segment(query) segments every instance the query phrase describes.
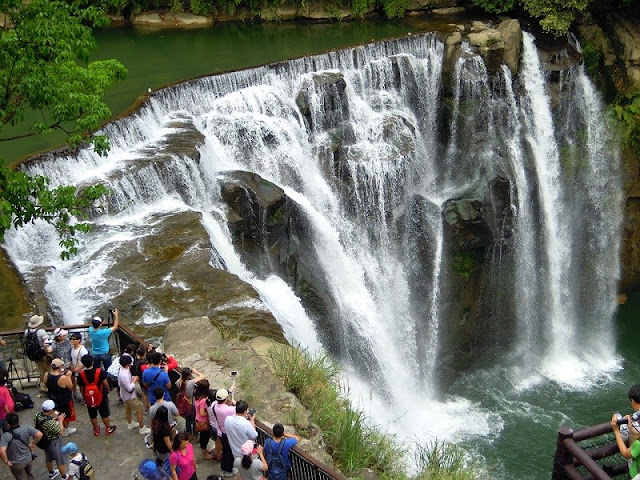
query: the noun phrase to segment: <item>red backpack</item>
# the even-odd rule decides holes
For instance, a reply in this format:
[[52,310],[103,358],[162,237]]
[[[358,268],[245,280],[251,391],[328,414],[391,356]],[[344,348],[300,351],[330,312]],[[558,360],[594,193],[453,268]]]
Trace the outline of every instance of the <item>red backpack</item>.
[[95,368],[95,374],[93,383],[89,383],[87,380],[86,375],[84,370],[80,372],[80,376],[81,376],[85,385],[84,392],[83,396],[87,406],[90,407],[95,408],[99,407],[102,402],[103,398],[103,394],[102,389],[100,384],[99,386],[100,372],[100,368]]

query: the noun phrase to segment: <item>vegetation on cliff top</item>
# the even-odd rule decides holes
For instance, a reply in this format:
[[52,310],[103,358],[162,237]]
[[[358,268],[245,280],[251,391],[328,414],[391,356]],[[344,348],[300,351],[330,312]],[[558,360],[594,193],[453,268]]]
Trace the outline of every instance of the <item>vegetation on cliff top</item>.
[[[105,24],[107,20],[103,12],[95,7],[77,8],[62,1],[34,0],[25,3],[21,0],[0,0],[0,17],[3,23],[0,32],[0,136],[0,142],[61,130],[67,135],[69,144],[74,147],[89,140],[100,153],[109,149],[106,137],[91,135],[112,113],[102,98],[106,91],[127,73],[124,66],[116,60],[88,62],[88,54],[95,45],[91,27]],[[13,223],[16,228],[40,218],[53,225],[59,233],[63,259],[76,252],[76,232],[89,230],[88,223],[76,223],[76,218],[81,218],[107,190],[101,185],[87,187],[79,192],[76,187],[66,186],[50,189],[48,178],[28,174],[8,168],[0,160],[0,242]],[[21,133],[6,134],[6,126],[20,127]]]

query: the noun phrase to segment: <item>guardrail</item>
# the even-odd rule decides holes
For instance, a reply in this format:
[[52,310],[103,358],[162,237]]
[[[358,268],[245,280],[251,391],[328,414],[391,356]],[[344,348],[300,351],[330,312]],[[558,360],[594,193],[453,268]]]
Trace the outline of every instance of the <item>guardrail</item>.
[[[29,386],[37,386],[39,381],[36,363],[27,358],[23,347],[25,331],[21,330],[0,332],[0,337],[7,341],[7,346],[0,348],[0,354],[7,364],[10,380],[14,382],[20,382],[22,389],[24,381]],[[297,445],[290,450],[290,457],[292,465],[292,480],[347,480],[345,476],[325,465],[303,451]],[[109,340],[113,352],[121,352],[127,344],[148,344],[125,326],[121,324]],[[263,445],[266,438],[273,438],[273,432],[269,427],[257,419],[256,424],[259,443]],[[85,345],[89,346],[88,330],[89,324],[80,325],[65,325],[64,328],[69,332],[79,332]],[[42,327],[52,335],[56,327]]]
[[554,460],[554,466],[551,480],[575,480],[592,479],[597,480],[628,479],[628,465],[626,460],[620,455],[610,423],[608,422],[575,431],[567,426],[562,426],[558,431],[557,445]]

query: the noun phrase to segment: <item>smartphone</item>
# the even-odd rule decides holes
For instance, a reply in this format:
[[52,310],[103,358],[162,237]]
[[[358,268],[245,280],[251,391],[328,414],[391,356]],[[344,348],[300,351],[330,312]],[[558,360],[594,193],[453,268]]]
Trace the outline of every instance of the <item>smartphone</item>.
[[238,372],[239,371],[231,371],[231,376],[235,376],[233,377],[237,376]]

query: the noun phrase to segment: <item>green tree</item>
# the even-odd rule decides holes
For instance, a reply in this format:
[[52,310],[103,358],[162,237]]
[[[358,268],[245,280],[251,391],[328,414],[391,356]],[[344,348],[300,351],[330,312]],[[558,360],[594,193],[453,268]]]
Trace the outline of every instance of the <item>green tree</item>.
[[[81,8],[58,0],[0,0],[0,142],[51,132],[59,130],[64,132],[72,149],[89,141],[99,153],[104,154],[109,147],[106,137],[90,135],[112,114],[103,99],[105,93],[115,82],[124,78],[126,70],[120,62],[113,60],[88,62],[88,55],[95,45],[91,27],[104,25],[107,21],[103,12],[93,7]],[[89,230],[88,224],[77,222],[78,218],[83,219],[99,198],[108,192],[102,184],[80,190],[69,185],[51,189],[47,178],[40,176],[30,176],[21,171],[8,168],[0,160],[0,242],[13,223],[16,228],[40,218],[53,225],[59,233],[63,259],[76,252],[76,232]],[[7,134],[7,126],[20,127],[20,133]],[[26,120],[26,112],[35,112],[34,120]]]

